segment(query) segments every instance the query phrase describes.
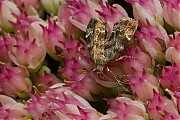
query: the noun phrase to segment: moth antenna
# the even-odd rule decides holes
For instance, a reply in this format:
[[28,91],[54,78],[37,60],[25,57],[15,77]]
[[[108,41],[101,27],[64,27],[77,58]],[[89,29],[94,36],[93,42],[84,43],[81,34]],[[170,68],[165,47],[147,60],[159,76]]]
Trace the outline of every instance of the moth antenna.
[[92,70],[83,78],[77,82],[73,88],[73,89],[86,78],[94,71],[97,69],[94,69]]

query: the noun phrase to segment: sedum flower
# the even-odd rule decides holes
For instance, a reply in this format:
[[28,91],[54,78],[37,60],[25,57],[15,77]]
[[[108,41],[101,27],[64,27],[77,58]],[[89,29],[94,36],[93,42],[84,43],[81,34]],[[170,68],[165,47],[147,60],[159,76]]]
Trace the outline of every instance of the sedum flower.
[[[75,59],[70,60],[66,59],[65,58],[66,66],[66,67],[61,69],[62,75],[65,81],[65,83],[70,83],[65,86],[71,87],[77,94],[78,94],[84,98],[90,100],[101,99],[102,97],[102,93],[105,92],[104,89],[104,87],[100,85],[96,82],[95,78],[94,78],[91,76],[93,75],[88,72],[92,70],[88,68],[92,68],[91,64],[87,64],[89,63],[85,60],[78,61]],[[96,96],[96,95],[98,96],[99,94],[99,98],[94,98],[93,95]],[[83,69],[83,65],[85,68],[87,67],[87,70],[85,69]]]
[[[83,46],[80,42],[76,40],[71,36],[70,36],[69,40],[65,42],[64,41],[60,42],[62,43],[64,47],[63,56],[64,58],[71,59],[73,58],[80,59],[77,57],[82,56],[80,57],[84,56],[87,56],[88,52],[87,54],[87,48],[86,50],[85,46]],[[81,41],[84,43],[82,44],[86,44],[84,40],[82,38]]]
[[11,120],[15,119],[13,120],[18,120],[31,119],[30,115],[29,114],[24,108],[26,108],[26,106],[24,104],[20,103],[18,103],[13,99],[9,97],[4,95],[0,95],[0,119],[4,119],[4,120],[6,119]]
[[179,20],[180,13],[179,4],[180,6],[180,1],[178,0],[170,0],[172,1],[167,0],[163,0],[164,5],[163,8],[163,16],[165,21],[176,30],[180,31],[180,25],[178,20]]
[[[142,71],[143,69],[147,69],[152,67],[153,64],[150,56],[142,51],[136,48],[127,48],[128,53],[127,54],[121,53],[120,52],[120,57],[115,61],[118,61],[113,64],[111,62],[107,63],[111,65],[108,65],[110,69],[111,69],[113,73],[117,74],[119,76],[127,75],[129,74],[133,74],[132,67],[137,69],[138,71]],[[121,60],[118,60],[119,59]]]
[[39,1],[37,0],[32,0],[34,1],[30,0],[12,0],[17,6],[25,11],[30,15],[37,15],[38,17],[38,12],[41,6]]
[[44,49],[44,45],[42,44],[37,44],[35,40],[34,38],[34,40],[30,40],[29,35],[28,37],[28,33],[26,37],[23,41],[22,39],[15,36],[13,37],[16,41],[17,42],[13,47],[11,51],[9,52],[9,56],[12,61],[18,66],[23,66],[27,68],[29,70],[35,70],[39,69],[39,68],[41,65],[45,57],[46,53],[46,51]]
[[[95,2],[93,2],[89,0],[86,1],[82,0],[68,0],[67,3],[60,7],[58,14],[58,18],[59,22],[61,22],[65,27],[67,32],[74,33],[77,29],[76,27],[80,28],[81,30],[85,31],[87,25],[90,19],[90,18],[98,16],[95,10],[100,9],[100,6]],[[94,16],[92,16],[93,14],[91,13],[94,13]]]
[[101,7],[101,9],[100,10],[96,10],[97,14],[98,12],[99,17],[103,18],[103,20],[107,22],[108,30],[111,32],[113,28],[114,23],[118,22],[124,17],[128,17],[128,15],[124,8],[117,4],[113,4],[113,7],[111,6],[106,2],[106,4],[101,3],[99,4]]
[[67,3],[61,6],[58,13],[58,18],[59,22],[65,25],[66,31],[70,32],[71,33],[75,33],[75,32],[77,29],[78,28],[82,30],[82,31],[86,31],[86,28],[88,24],[90,19],[93,18],[101,17],[102,18],[108,23],[108,28],[111,32],[114,23],[119,21],[122,17],[127,17],[127,13],[126,12],[121,6],[117,5],[118,4],[112,5],[116,8],[111,7],[110,5],[105,2],[94,2],[90,0],[68,0]]
[[151,119],[158,120],[166,120],[168,117],[173,119],[168,119],[171,120],[180,119],[180,116],[177,110],[177,107],[174,102],[162,96],[156,92],[154,90],[153,94],[153,98],[148,100],[149,102],[147,108],[147,110]]
[[148,26],[147,22],[145,21],[147,20],[149,21],[151,25],[156,26],[156,21],[160,23],[162,25],[164,24],[163,17],[163,11],[161,3],[159,0],[145,0],[147,1],[141,0],[125,0],[128,2],[132,4],[133,10],[133,14],[135,19],[140,20],[142,24]]
[[17,17],[17,21],[16,23],[12,23],[14,27],[15,30],[14,31],[15,35],[22,39],[26,39],[25,38],[27,35],[28,32],[30,39],[36,39],[36,43],[41,44],[45,41],[42,40],[42,35],[43,31],[41,26],[47,26],[47,23],[43,20],[37,16],[28,15],[26,12],[21,11],[21,16],[19,16],[15,15],[16,19]]
[[99,118],[98,113],[95,109],[91,107],[89,103],[83,98],[76,94],[68,87],[64,87],[61,85],[64,85],[60,83],[54,85],[50,88],[44,93],[39,94],[41,95],[36,94],[34,95],[30,94],[31,100],[25,103],[27,106],[26,110],[31,114],[33,119],[64,119],[68,120],[77,119],[83,119],[90,120],[95,119],[95,120]]
[[180,78],[180,63],[173,63],[172,66],[165,66],[162,71],[162,76],[160,76],[160,80],[161,86],[165,89],[167,88],[172,91],[180,91],[180,82],[179,84]]
[[173,97],[174,95],[175,98],[177,103],[178,109],[178,113],[180,110],[180,92],[178,91],[174,91]]
[[143,26],[141,23],[139,25],[141,29],[141,32],[137,31],[136,34],[139,40],[139,44],[141,49],[145,52],[148,52],[151,56],[157,63],[164,64],[165,62],[164,53],[166,49],[167,45],[169,41],[169,39],[165,30],[161,25],[157,24],[158,27],[157,28],[153,26],[147,21],[147,27]]
[[16,5],[16,4],[13,3],[13,2],[6,0],[0,0],[0,27],[7,32],[13,32],[14,30],[13,25],[9,22],[12,21],[10,22],[15,22],[18,20],[12,15],[14,14],[19,16],[20,15],[20,11]]
[[[63,44],[61,43],[67,42],[67,41],[64,29],[58,26],[55,21],[53,22],[52,22],[49,17],[48,20],[48,26],[47,28],[43,26],[41,26],[42,28],[42,37],[46,47],[47,52],[52,58],[56,60],[60,60],[63,54],[64,48]],[[71,52],[73,52],[72,50]]]
[[39,74],[35,75],[37,76],[37,79],[35,81],[35,85],[37,89],[41,92],[43,92],[49,87],[57,83],[62,82],[58,79],[57,79],[55,75],[51,73],[49,73],[45,71],[44,70],[44,75],[42,76]]
[[159,83],[158,79],[154,76],[150,74],[148,74],[145,70],[141,71],[138,71],[134,68],[132,68],[134,75],[135,76],[127,76],[125,77],[129,80],[132,92],[133,93],[135,93],[141,101],[146,102],[147,100],[148,99],[153,97],[153,90],[157,91],[158,92],[159,92],[158,87]]
[[173,36],[169,36],[170,42],[168,43],[168,47],[166,51],[165,56],[166,60],[172,63],[175,62],[179,63],[180,61],[180,46],[179,48],[180,44],[180,33],[178,32],[173,33],[175,34],[175,38],[174,40]]
[[16,43],[14,39],[13,38],[13,41],[11,37],[2,37],[0,40],[0,49],[1,53],[0,58],[0,62],[1,62],[8,65],[9,63],[9,65],[13,63],[12,62],[8,54],[8,53],[12,48],[14,44],[15,46],[15,42]]
[[18,67],[6,66],[0,66],[0,71],[1,69],[0,76],[0,85],[3,92],[3,94],[8,95],[6,96],[14,97],[14,98],[18,96],[18,97],[23,98],[27,97],[27,92],[30,92],[32,87],[32,84],[30,80],[29,79],[29,75],[26,69]]
[[65,3],[65,0],[41,0],[42,5],[45,10],[48,14],[55,15],[57,15],[58,10],[61,4]]
[[106,115],[101,116],[100,119],[101,120],[145,120],[144,116],[147,114],[146,111],[145,107],[142,102],[138,101],[134,101],[129,98],[123,97],[118,97],[115,99],[107,99],[106,101],[108,102],[109,108]]

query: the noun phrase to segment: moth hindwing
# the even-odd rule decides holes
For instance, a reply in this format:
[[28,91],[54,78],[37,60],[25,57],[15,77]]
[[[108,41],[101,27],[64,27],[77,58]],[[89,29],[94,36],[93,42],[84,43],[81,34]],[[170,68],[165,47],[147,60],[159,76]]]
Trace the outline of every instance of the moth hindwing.
[[86,30],[86,40],[88,45],[88,49],[91,57],[95,63],[96,65],[96,71],[99,73],[101,73],[106,63],[111,60],[118,55],[120,51],[124,50],[124,49],[128,43],[130,41],[136,30],[138,25],[138,23],[136,20],[128,18],[123,18],[118,22],[114,24],[112,32],[109,35],[106,30],[106,24],[102,19],[98,18],[92,18],[89,22],[89,23]]

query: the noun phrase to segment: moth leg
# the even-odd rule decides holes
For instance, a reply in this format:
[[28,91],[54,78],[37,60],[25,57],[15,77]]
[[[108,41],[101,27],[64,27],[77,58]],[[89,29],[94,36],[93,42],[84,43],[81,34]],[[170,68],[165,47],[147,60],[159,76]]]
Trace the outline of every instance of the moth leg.
[[129,81],[123,77],[122,77],[119,79],[118,80],[117,76],[115,76],[113,72],[107,67],[106,67],[108,72],[110,72],[119,84],[127,91],[131,93],[132,93],[132,92]]
[[121,56],[115,60],[116,62],[123,59],[130,58],[137,59],[133,56],[129,56],[123,55],[125,56]]

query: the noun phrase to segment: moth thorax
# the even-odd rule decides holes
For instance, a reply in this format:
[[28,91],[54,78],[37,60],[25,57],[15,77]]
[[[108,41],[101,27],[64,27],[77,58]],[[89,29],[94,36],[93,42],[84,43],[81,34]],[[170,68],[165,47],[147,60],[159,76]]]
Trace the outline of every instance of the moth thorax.
[[97,65],[96,68],[97,74],[103,73],[102,72],[104,68],[104,65]]

